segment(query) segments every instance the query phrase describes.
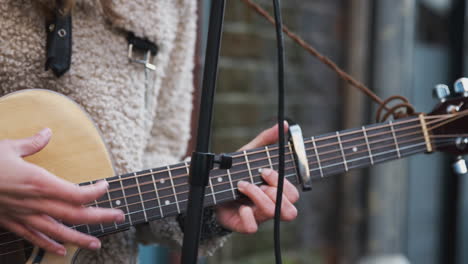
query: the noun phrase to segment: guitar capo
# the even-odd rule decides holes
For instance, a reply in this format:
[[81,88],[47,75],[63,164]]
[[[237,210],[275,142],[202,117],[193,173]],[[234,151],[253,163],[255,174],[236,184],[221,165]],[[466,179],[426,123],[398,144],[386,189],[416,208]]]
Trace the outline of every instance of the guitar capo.
[[294,152],[297,173],[303,189],[305,191],[311,190],[311,175],[304,142],[302,131],[299,125],[294,124],[289,126],[289,132],[290,140],[292,143],[294,149],[293,154]]

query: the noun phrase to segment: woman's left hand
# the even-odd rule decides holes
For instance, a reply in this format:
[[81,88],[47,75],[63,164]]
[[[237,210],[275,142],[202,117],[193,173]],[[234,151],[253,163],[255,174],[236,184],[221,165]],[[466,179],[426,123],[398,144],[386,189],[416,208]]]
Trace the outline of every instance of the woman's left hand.
[[[250,199],[248,202],[234,201],[217,207],[216,210],[218,222],[224,227],[233,231],[248,234],[255,233],[258,229],[258,225],[274,217],[277,188],[278,174],[276,171],[266,168],[261,170],[261,174],[267,185],[262,185],[259,187],[254,184],[244,181],[238,182],[238,190]],[[299,200],[299,193],[295,186],[285,179],[284,184],[281,213],[281,219],[284,221],[293,221],[297,216],[297,209],[293,204]],[[250,149],[272,144],[278,141],[278,128],[277,125],[264,131],[248,144],[241,148],[241,150]],[[287,124],[285,124],[285,130],[287,130]]]

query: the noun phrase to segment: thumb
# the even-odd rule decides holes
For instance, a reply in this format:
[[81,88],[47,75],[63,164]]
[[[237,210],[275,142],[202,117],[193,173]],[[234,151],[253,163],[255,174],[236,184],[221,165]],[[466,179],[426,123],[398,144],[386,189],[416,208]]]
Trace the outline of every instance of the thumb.
[[52,133],[49,128],[45,128],[33,136],[28,138],[20,139],[11,141],[19,156],[23,157],[32,155],[40,151],[49,143]]
[[[246,145],[242,147],[239,151],[241,151],[251,149],[268,145],[276,143],[278,140],[279,135],[278,134],[278,124],[276,124],[276,125],[262,132],[255,138]],[[286,134],[289,128],[289,125],[286,120],[284,124],[284,130]]]

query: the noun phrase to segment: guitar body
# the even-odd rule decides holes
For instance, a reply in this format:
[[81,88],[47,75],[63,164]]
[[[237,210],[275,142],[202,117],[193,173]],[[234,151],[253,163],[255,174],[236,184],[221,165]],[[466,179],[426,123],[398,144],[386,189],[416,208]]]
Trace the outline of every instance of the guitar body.
[[[62,178],[74,183],[80,183],[110,177],[115,175],[110,156],[98,130],[92,121],[80,106],[66,97],[57,93],[45,90],[23,90],[0,98],[0,119],[2,123],[0,127],[0,140],[9,139],[17,139],[29,137],[47,127],[51,129],[53,134],[51,141],[41,152],[26,158],[26,160],[42,167]],[[38,263],[36,256],[40,249],[35,248],[26,263],[31,264],[41,263],[54,264],[73,263],[73,259],[78,249],[72,246],[67,246],[68,256],[60,257],[53,254],[46,253]],[[15,263],[11,259],[19,260],[27,258],[23,250],[18,250],[18,245],[14,254],[0,257],[0,263]],[[0,244],[3,239],[0,235]],[[4,260],[9,257],[10,261]]]

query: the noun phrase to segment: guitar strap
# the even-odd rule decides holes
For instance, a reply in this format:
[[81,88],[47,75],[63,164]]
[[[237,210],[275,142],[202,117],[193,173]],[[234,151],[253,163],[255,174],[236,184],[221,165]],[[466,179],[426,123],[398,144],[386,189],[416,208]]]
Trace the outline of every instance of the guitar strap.
[[67,14],[63,14],[62,1],[58,1],[54,12],[53,17],[50,21],[46,21],[46,30],[47,34],[46,45],[46,57],[45,70],[51,69],[56,77],[60,77],[70,69],[72,49],[72,20],[71,11],[67,12]]
[[[47,35],[46,44],[46,56],[45,71],[51,69],[55,76],[59,78],[69,70],[71,66],[72,48],[72,14],[71,10],[64,14],[62,0],[58,0],[51,20],[46,22],[46,31]],[[158,51],[158,46],[149,40],[135,36],[133,32],[126,32],[128,44],[129,44],[129,54],[128,56],[131,62],[141,63],[145,65],[145,69],[155,70],[155,66],[151,64],[151,56],[155,56]],[[132,53],[133,49],[135,49],[145,53],[145,58],[142,60],[133,58]]]

